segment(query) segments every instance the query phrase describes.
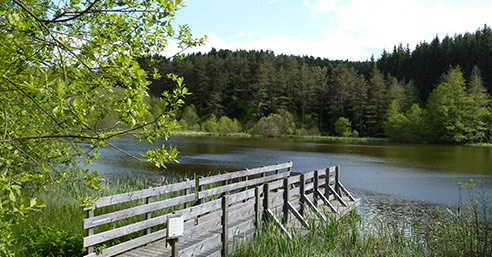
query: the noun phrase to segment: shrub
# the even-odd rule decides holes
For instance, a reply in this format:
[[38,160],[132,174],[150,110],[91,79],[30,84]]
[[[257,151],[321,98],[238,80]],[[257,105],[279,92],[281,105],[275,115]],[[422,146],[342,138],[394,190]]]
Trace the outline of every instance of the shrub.
[[274,137],[284,135],[290,135],[295,133],[295,125],[293,117],[289,112],[285,111],[281,111],[280,113],[271,114],[267,117],[262,117],[253,128],[252,131],[254,133],[259,134],[270,137]]
[[184,108],[181,115],[181,119],[185,121],[187,125],[191,127],[199,121],[199,117],[196,111],[196,109],[194,105],[189,105]]
[[237,133],[241,131],[241,126],[237,120],[237,119],[232,120],[228,117],[226,116],[222,116],[219,121],[217,127],[218,133],[222,135],[225,135],[233,133]]
[[202,122],[202,130],[208,132],[213,133],[217,133],[218,131],[218,126],[216,117],[213,113],[203,124]]
[[351,126],[352,124],[349,119],[344,117],[340,117],[335,123],[335,134],[338,136],[347,137],[351,137],[353,133],[352,132]]
[[29,225],[25,230],[21,238],[25,243],[25,253],[31,256],[83,256],[85,250],[83,247],[83,236],[68,230],[57,229],[53,226],[49,224],[37,224],[35,225]]

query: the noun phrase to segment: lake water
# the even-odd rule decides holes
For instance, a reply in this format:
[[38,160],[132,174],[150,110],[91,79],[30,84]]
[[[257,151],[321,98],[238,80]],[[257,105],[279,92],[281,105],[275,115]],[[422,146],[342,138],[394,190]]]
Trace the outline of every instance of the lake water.
[[[344,143],[325,140],[258,138],[192,137],[173,137],[164,144],[176,146],[180,152],[178,164],[169,163],[167,170],[159,169],[150,164],[143,164],[111,148],[102,149],[101,158],[96,165],[92,166],[106,176],[172,176],[178,174],[185,174],[190,176],[194,174],[203,175],[257,167],[290,161],[294,163],[293,171],[310,171],[337,165],[341,166],[341,182],[358,197],[362,199],[361,211],[370,216],[388,212],[395,213],[408,213],[417,210],[424,210],[443,205],[457,205],[460,198],[457,182],[466,182],[471,179],[478,184],[475,188],[485,190],[490,197],[492,193],[492,147],[483,147],[444,145],[426,145],[379,143]],[[114,142],[117,146],[137,155],[143,153],[151,146],[146,143],[140,143],[134,138],[124,137]],[[462,200],[467,198],[464,191]]]

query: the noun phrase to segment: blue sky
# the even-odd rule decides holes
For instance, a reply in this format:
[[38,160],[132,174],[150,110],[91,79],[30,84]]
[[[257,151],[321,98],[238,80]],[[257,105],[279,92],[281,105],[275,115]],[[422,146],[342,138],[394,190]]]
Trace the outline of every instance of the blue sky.
[[[400,43],[407,44],[412,48],[419,42],[424,41],[429,42],[437,35],[441,38],[445,36],[474,31],[485,24],[492,25],[492,0],[338,0],[183,0],[187,6],[178,11],[175,24],[189,24],[194,35],[208,35],[207,45],[188,50],[187,53],[194,51],[208,52],[212,47],[219,49],[273,50],[277,54],[307,55],[331,59],[366,60],[373,55],[378,59],[383,49],[392,50],[393,46]],[[166,54],[177,50],[174,46],[170,46]]]

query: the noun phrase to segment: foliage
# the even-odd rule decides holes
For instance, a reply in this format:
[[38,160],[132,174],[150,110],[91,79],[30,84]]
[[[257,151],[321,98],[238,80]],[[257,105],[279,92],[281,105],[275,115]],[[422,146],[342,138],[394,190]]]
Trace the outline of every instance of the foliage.
[[[176,11],[183,5],[180,0],[159,1],[155,0],[59,1],[15,0],[3,1],[0,7],[0,85],[0,123],[2,127],[0,137],[0,252],[4,255],[10,255],[11,227],[33,210],[43,207],[41,200],[31,196],[40,190],[44,190],[48,184],[68,180],[82,182],[92,188],[102,188],[97,172],[79,171],[79,161],[93,162],[98,155],[97,149],[103,146],[113,146],[109,140],[125,133],[134,132],[138,138],[152,142],[159,137],[168,137],[174,130],[176,125],[174,115],[176,109],[183,104],[182,98],[188,94],[182,79],[174,75],[167,77],[176,84],[173,90],[163,92],[158,104],[148,104],[148,75],[137,62],[137,58],[164,50],[169,38],[175,38],[181,49],[198,44],[204,39],[193,39],[186,24],[175,29],[172,25]],[[140,160],[154,162],[159,166],[164,166],[163,162],[177,155],[176,149],[159,146],[142,157],[132,156]],[[101,126],[101,121],[113,116],[115,122]],[[156,70],[153,74],[157,79],[160,73]],[[87,204],[94,197],[85,197]],[[152,105],[160,106],[151,110]]]
[[226,116],[222,116],[219,120],[217,129],[219,134],[221,135],[225,135],[235,133],[237,133],[241,131],[241,126],[237,120],[237,119],[232,120],[228,117]]
[[474,190],[474,183],[460,183],[460,190],[467,190],[471,201],[466,202],[458,209],[448,210],[444,212],[439,210],[414,216],[407,221],[403,221],[398,213],[393,216],[377,217],[367,221],[354,213],[349,214],[339,219],[329,214],[325,215],[331,218],[326,222],[317,221],[316,225],[311,220],[312,228],[307,234],[292,232],[293,236],[292,240],[272,221],[266,221],[260,228],[255,231],[254,240],[240,244],[235,247],[232,256],[354,256],[491,256],[492,252],[491,238],[489,234],[492,221],[490,214],[491,201],[484,191]]
[[352,124],[349,119],[344,117],[340,117],[335,123],[335,134],[342,137],[348,137],[352,136],[352,131],[351,126]]
[[295,126],[293,116],[289,112],[285,111],[280,111],[282,112],[278,113],[271,114],[267,117],[264,117],[259,120],[256,125],[252,128],[251,132],[255,134],[260,134],[269,137],[276,137],[284,135],[290,135],[294,134],[295,130]]
[[215,115],[216,114],[212,114],[206,121],[201,124],[202,131],[205,131],[211,133],[216,133],[218,132],[218,128],[217,119]]
[[470,100],[467,95],[465,85],[465,80],[459,67],[456,68],[452,68],[444,77],[444,82],[439,85],[431,94],[428,99],[427,110],[428,115],[427,117],[428,131],[429,139],[436,142],[441,142],[462,143],[466,141],[466,137],[465,132],[469,129],[466,121],[467,113],[466,107],[470,104]]
[[62,230],[58,228],[54,227],[50,224],[46,225],[43,224],[39,225],[31,225],[24,231],[22,240],[27,242],[26,251],[32,256],[37,256],[41,257],[48,256],[84,256],[82,244],[82,238],[80,234],[74,234],[67,230]]

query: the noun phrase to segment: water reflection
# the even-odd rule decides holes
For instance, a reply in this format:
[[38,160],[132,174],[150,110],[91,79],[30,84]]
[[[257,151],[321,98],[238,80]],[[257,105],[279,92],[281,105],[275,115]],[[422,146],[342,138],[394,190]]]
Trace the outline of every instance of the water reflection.
[[[148,176],[160,176],[185,175],[191,177],[195,175],[205,175],[290,161],[294,161],[294,171],[308,171],[336,165],[341,165],[341,179],[345,186],[360,193],[364,204],[368,209],[382,211],[381,208],[389,208],[394,212],[407,206],[414,206],[418,209],[442,204],[449,205],[457,204],[459,196],[457,181],[482,181],[484,189],[492,196],[492,147],[484,147],[374,143],[354,143],[347,144],[324,140],[311,140],[258,138],[174,137],[165,144],[176,146],[181,153],[178,159],[180,164],[169,163],[167,170],[159,169],[150,164],[142,164],[110,148],[102,150],[100,159],[94,167],[104,174],[119,174],[127,176],[143,175]],[[143,153],[151,146],[132,138],[121,138],[114,142],[118,146],[137,155]],[[399,204],[402,200],[415,202]]]

